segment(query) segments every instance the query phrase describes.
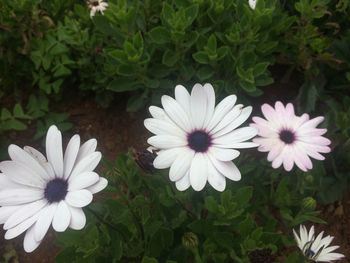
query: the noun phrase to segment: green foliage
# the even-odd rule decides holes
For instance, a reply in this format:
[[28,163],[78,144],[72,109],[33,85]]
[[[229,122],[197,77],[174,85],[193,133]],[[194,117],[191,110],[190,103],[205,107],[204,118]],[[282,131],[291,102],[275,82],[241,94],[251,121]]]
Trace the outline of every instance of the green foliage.
[[[129,156],[123,155],[118,157],[114,163],[110,163],[106,175],[109,180],[109,187],[105,195],[104,201],[92,204],[87,210],[89,225],[82,231],[78,232],[72,231],[58,235],[58,241],[63,250],[57,258],[57,262],[82,262],[87,260],[93,262],[151,262],[249,262],[248,256],[250,252],[264,248],[270,248],[274,254],[284,247],[287,240],[292,245],[291,228],[287,228],[285,233],[277,232],[285,226],[294,227],[301,223],[308,221],[323,223],[318,217],[318,212],[314,210],[315,207],[305,206],[301,208],[300,204],[304,197],[294,185],[289,178],[285,177],[276,185],[270,181],[267,175],[263,180],[260,176],[254,176],[257,170],[252,170],[243,176],[249,178],[240,186],[236,184],[230,184],[222,194],[208,188],[205,192],[197,192],[190,190],[179,192],[175,188],[162,173],[146,174],[140,170]],[[249,181],[255,182],[249,187]]]

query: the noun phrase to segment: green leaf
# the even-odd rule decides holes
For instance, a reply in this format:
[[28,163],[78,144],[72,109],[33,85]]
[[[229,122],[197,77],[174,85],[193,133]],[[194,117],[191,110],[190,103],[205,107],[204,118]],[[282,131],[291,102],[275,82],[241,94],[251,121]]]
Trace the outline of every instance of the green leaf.
[[135,90],[139,89],[139,87],[136,82],[131,79],[121,78],[117,79],[115,79],[110,82],[107,87],[107,90],[110,90],[116,92],[122,92]]
[[3,108],[1,112],[1,119],[2,121],[7,120],[12,118],[12,115],[10,111],[5,108]]
[[207,64],[209,63],[209,59],[206,53],[207,52],[201,51],[199,51],[197,52],[192,55],[195,61],[202,64]]
[[164,54],[163,55],[162,59],[162,63],[167,66],[170,67],[174,66],[177,62],[178,61],[178,57],[176,53],[177,52],[175,52],[171,50],[166,50]]
[[143,258],[141,263],[158,263],[158,260],[157,259],[152,257],[153,258],[149,257],[147,257],[147,256]]
[[215,73],[213,69],[209,66],[203,66],[198,69],[200,70],[197,70],[196,76],[202,81],[204,81],[210,79],[214,74]]
[[159,44],[161,45],[170,42],[171,38],[169,31],[164,27],[163,26],[159,26],[150,30],[148,34],[151,39],[152,42],[153,40],[153,43]]

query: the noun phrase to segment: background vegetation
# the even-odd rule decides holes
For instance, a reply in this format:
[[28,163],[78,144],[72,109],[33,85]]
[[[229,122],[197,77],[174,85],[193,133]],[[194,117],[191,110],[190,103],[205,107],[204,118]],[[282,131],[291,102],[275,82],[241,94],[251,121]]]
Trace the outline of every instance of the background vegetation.
[[[159,104],[161,94],[172,94],[175,85],[181,83],[188,87],[197,82],[211,82],[221,98],[234,92],[245,103],[259,108],[260,103],[274,99],[293,102],[299,113],[308,112],[313,116],[322,115],[326,117],[327,136],[332,140],[332,151],[325,162],[315,162],[315,168],[308,173],[294,172],[288,175],[280,170],[273,170],[267,162],[253,154],[241,156],[239,166],[245,179],[239,184],[230,183],[222,195],[209,189],[201,193],[187,192],[179,193],[167,182],[165,173],[148,175],[136,167],[129,155],[122,155],[106,169],[110,183],[109,193],[104,201],[93,205],[89,210],[90,218],[88,227],[83,232],[65,233],[59,236],[59,241],[64,248],[57,262],[108,262],[111,257],[117,262],[201,262],[249,262],[249,254],[260,249],[268,249],[269,253],[277,255],[293,244],[291,237],[291,228],[308,221],[321,223],[315,204],[328,204],[341,199],[347,189],[350,164],[350,0],[259,0],[255,10],[249,8],[247,1],[223,0],[110,0],[104,16],[100,15],[91,18],[85,1],[71,0],[13,0],[0,2],[0,156],[5,159],[10,131],[24,131],[30,126],[36,130],[33,140],[41,139],[50,124],[54,123],[64,130],[71,129],[68,112],[55,112],[55,105],[69,99],[65,94],[73,90],[81,96],[93,96],[103,108],[121,102],[121,97],[128,98],[126,110],[145,112],[148,105]],[[286,262],[301,262],[296,253],[287,253]]]

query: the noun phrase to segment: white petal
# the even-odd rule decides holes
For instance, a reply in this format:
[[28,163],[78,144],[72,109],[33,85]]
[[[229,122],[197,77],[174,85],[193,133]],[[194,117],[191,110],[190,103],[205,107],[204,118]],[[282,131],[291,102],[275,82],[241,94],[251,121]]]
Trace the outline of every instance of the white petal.
[[210,147],[209,151],[212,156],[221,161],[231,161],[236,158],[240,155],[240,152],[236,150],[232,149],[229,149],[221,148],[213,146],[214,147]]
[[13,181],[19,184],[39,188],[44,188],[45,186],[45,181],[38,175],[28,167],[14,161],[4,161],[0,163],[0,170]]
[[18,236],[24,232],[29,228],[37,221],[39,213],[38,215],[38,213],[27,219],[13,228],[10,229],[6,231],[5,235],[5,239],[7,239],[8,240]]
[[158,136],[153,136],[148,139],[147,142],[151,145],[157,148],[162,149],[166,149],[176,147],[186,146],[188,143],[186,139],[180,137],[168,135],[156,135]]
[[156,169],[165,169],[170,167],[173,162],[174,162],[178,155],[183,153],[183,152],[187,151],[188,148],[186,147],[174,147],[176,148],[172,148],[164,150],[160,150],[158,153],[157,157],[154,159],[153,164]]
[[22,207],[26,205],[20,205],[16,206],[6,206],[0,207],[0,224],[4,224],[10,216],[18,210],[22,208]]
[[17,163],[21,163],[22,165],[26,167],[45,180],[50,179],[49,175],[47,173],[40,163],[30,154],[21,148],[13,144],[9,146],[8,151],[10,156],[12,160],[16,161]]
[[75,175],[77,176],[71,177],[68,181],[68,191],[71,191],[83,189],[91,186],[99,181],[99,176],[97,173],[93,172],[84,172],[86,173],[82,173]]
[[24,240],[24,244],[23,242],[24,249],[27,253],[31,253],[32,252],[40,245],[41,241],[37,242],[39,241],[35,240],[35,236],[34,238],[35,233],[35,229],[34,225],[30,228],[29,228],[25,235]]
[[195,129],[201,129],[203,126],[206,118],[207,104],[207,96],[206,92],[203,87],[199,84],[195,84],[192,90],[191,95],[191,119]]
[[87,156],[91,154],[96,151],[97,144],[97,140],[95,139],[91,139],[82,144],[79,150],[78,155],[76,159],[76,163],[77,163]]
[[40,211],[37,222],[35,224],[34,229],[35,227],[34,233],[35,231],[34,236],[35,240],[39,242],[43,239],[47,232],[51,224],[57,208],[58,204],[59,203],[55,202],[47,206]]
[[176,182],[176,186],[177,190],[182,191],[188,190],[187,189],[190,187],[191,183],[190,185],[189,170],[185,175],[185,176],[181,178],[181,179]]
[[63,200],[61,201],[60,201],[55,212],[52,223],[53,228],[58,232],[64,232],[68,227],[70,223],[71,216],[70,211],[68,206],[64,200]]
[[208,175],[208,168],[207,170],[208,164],[208,160],[206,155],[201,153],[196,153],[191,164],[190,171],[190,180],[192,188],[196,191],[201,191],[204,187],[207,181]]
[[179,155],[177,157],[170,167],[169,176],[170,180],[174,182],[180,180],[188,171],[191,165],[192,160],[195,154],[196,153],[192,150],[188,149],[189,150],[185,151]]
[[222,174],[229,179],[235,181],[239,181],[241,178],[241,174],[240,172],[234,163],[230,161],[226,162],[221,161],[217,160],[214,156],[210,155],[209,156],[211,161],[215,168]]
[[208,181],[211,186],[216,190],[221,192],[225,190],[226,186],[226,180],[224,176],[215,168],[210,160],[209,159],[208,166]]
[[[216,133],[230,125],[233,121],[234,122],[237,117],[241,114],[243,106],[242,104],[238,104],[233,107],[222,119],[210,132],[210,133],[214,135]],[[218,137],[217,135],[216,137]]]
[[65,201],[70,205],[74,207],[83,207],[87,205],[92,202],[93,197],[91,192],[87,190],[83,189],[84,190],[80,190],[72,192],[68,192],[66,196]]
[[182,138],[186,138],[186,135],[184,131],[177,126],[172,122],[151,118],[144,120],[144,124],[147,129],[151,132],[157,135],[172,135],[177,136]]
[[48,161],[52,164],[54,170],[57,177],[63,177],[63,160],[62,141],[62,137],[61,133],[57,128],[57,127],[53,125],[49,129],[47,133],[46,140],[46,153]]
[[44,198],[44,194],[42,190],[33,189],[19,188],[17,189],[1,190],[0,193],[0,206],[4,206],[19,205],[36,201],[41,199]]
[[156,119],[162,120],[174,123],[169,117],[163,109],[159,107],[154,106],[150,106],[149,109],[149,111],[152,117]]
[[36,201],[23,206],[10,216],[7,220],[3,227],[5,231],[21,223],[25,220],[37,213],[46,205],[47,205],[47,200],[43,199]]
[[28,153],[40,163],[44,163],[48,161],[47,160],[45,156],[40,152],[34,148],[30,146],[25,146],[23,149]]
[[180,127],[185,131],[190,131],[191,128],[191,124],[188,115],[175,99],[171,98],[170,96],[164,95],[163,95],[161,99],[164,109],[168,116]]
[[74,135],[70,140],[67,146],[64,156],[64,178],[68,178],[76,161],[78,154],[80,146],[80,136],[78,135]]
[[206,118],[204,123],[204,127],[207,127],[213,116],[215,108],[215,93],[212,85],[208,83],[206,83],[203,87],[207,95],[207,107]]
[[186,88],[185,87],[181,85],[177,85],[175,88],[175,98],[177,101],[181,106],[184,110],[186,112],[190,112],[190,95]]
[[88,190],[93,194],[97,193],[101,191],[106,188],[108,184],[108,180],[102,177],[100,177],[98,182],[91,186],[86,189]]
[[233,148],[232,145],[234,143],[242,142],[250,139],[257,135],[257,129],[252,127],[243,127],[245,128],[240,128],[235,130],[230,133],[227,134],[220,137],[214,138],[212,143],[217,146],[219,147],[226,148]]
[[2,173],[0,173],[0,190],[4,190],[12,188],[20,188],[24,187],[23,185],[19,184],[18,184],[10,179],[9,177]]
[[73,207],[69,207],[71,215],[71,219],[69,227],[72,229],[77,230],[79,230],[83,229],[86,223],[86,217],[82,209],[80,208]]
[[76,164],[70,176],[72,178],[80,174],[80,173],[89,172],[93,171],[101,160],[102,156],[100,152],[93,152],[85,157]]
[[243,108],[239,116],[236,118],[231,122],[224,128],[215,133],[214,137],[218,137],[229,133],[231,132],[245,122],[249,117],[252,111],[252,107],[248,106],[248,107]]
[[238,98],[234,95],[230,95],[221,101],[216,107],[213,115],[207,127],[207,130],[212,130],[223,118],[234,106],[235,103],[237,99]]
[[259,146],[259,144],[252,142],[243,142],[239,143],[233,143],[231,144],[231,148],[238,149],[250,148],[254,148]]

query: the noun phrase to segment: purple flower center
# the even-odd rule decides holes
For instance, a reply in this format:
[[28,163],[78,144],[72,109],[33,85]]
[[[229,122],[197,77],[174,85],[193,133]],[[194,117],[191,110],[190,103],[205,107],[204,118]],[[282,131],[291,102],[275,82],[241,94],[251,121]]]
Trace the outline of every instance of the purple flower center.
[[49,203],[60,202],[58,201],[64,200],[65,196],[66,196],[68,187],[68,183],[64,180],[60,178],[55,178],[47,183],[44,193],[45,198],[47,199]]
[[290,130],[286,129],[281,131],[280,130],[279,137],[284,143],[288,144],[292,144],[296,139],[294,132],[293,132]]
[[188,146],[196,152],[206,152],[211,144],[211,138],[209,134],[207,132],[199,130],[196,130],[188,135]]

